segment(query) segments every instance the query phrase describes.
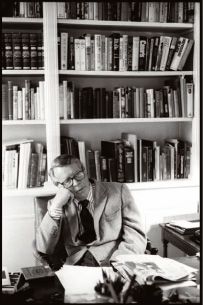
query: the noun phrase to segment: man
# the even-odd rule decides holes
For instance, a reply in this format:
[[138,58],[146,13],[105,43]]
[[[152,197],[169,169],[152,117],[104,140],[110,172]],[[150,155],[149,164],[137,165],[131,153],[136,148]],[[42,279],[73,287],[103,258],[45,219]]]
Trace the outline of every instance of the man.
[[70,264],[96,266],[102,266],[109,265],[110,261],[115,260],[116,256],[120,254],[139,254],[144,253],[146,246],[146,237],[143,228],[139,211],[126,185],[115,182],[100,182],[89,179],[85,170],[79,159],[68,155],[61,155],[54,159],[49,174],[53,182],[58,188],[58,190],[54,198],[48,202],[48,211],[45,215],[36,234],[36,248],[40,253],[49,254],[53,253],[60,237],[63,242],[67,254],[66,263]]

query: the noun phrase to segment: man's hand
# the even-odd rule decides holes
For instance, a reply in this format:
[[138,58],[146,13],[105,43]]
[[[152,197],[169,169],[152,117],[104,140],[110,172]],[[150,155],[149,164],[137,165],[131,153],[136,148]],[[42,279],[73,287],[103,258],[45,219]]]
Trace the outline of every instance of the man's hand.
[[57,192],[55,197],[52,200],[52,205],[51,203],[52,208],[57,208],[55,209],[61,208],[66,204],[71,196],[73,196],[72,194],[68,189],[64,188],[60,188]]

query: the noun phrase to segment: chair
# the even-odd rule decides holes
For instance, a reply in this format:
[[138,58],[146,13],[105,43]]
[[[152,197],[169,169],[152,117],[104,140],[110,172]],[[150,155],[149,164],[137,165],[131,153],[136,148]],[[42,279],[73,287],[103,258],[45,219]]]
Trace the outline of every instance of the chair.
[[[63,265],[66,259],[67,254],[64,246],[62,240],[59,239],[54,252],[52,255],[45,254],[40,252],[36,249],[36,241],[34,240],[32,245],[33,247],[33,253],[35,257],[41,264],[46,265],[48,264],[51,268],[51,269],[55,271],[60,269]],[[47,207],[48,201],[54,197],[55,196],[45,196],[41,197],[35,197],[34,199],[35,221],[35,233],[47,211]],[[157,254],[158,250],[157,248],[152,247],[151,242],[148,238],[147,240],[147,244],[145,253],[148,254],[153,255]]]

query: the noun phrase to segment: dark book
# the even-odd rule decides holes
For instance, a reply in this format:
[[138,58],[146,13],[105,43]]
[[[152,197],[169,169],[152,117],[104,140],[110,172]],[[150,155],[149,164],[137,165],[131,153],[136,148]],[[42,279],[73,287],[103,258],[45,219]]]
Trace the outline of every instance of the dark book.
[[134,150],[130,146],[126,146],[125,148],[124,146],[124,168],[125,182],[128,183],[134,182]]
[[114,33],[111,35],[112,39],[112,70],[115,71],[119,71],[119,54],[120,38],[120,34],[118,33]]
[[27,119],[27,120],[31,118],[31,99],[30,90],[31,84],[30,80],[25,80],[25,119]]
[[45,153],[42,154],[41,167],[40,178],[40,182],[41,186],[43,186],[45,181],[47,180],[47,154]]
[[89,178],[96,179],[96,167],[95,160],[94,151],[90,149],[88,149],[87,152],[87,170]]
[[116,162],[116,160],[112,158],[108,158],[107,161],[107,165],[108,177],[108,181],[111,182],[116,182],[117,180]]
[[22,44],[22,40],[21,33],[12,33],[12,37],[13,51],[13,65],[14,69],[19,70],[17,69],[22,69],[22,50],[21,46]]
[[74,88],[74,118],[77,119],[79,118],[79,103],[80,89],[78,88]]
[[129,35],[128,38],[127,54],[127,67],[128,69],[126,70],[131,71],[132,71],[132,64],[133,48],[133,36]]
[[146,52],[147,38],[143,36],[140,36],[139,51],[139,71],[145,71],[146,63]]
[[158,51],[159,46],[159,42],[160,38],[158,37],[154,37],[155,40],[154,43],[152,54],[152,71],[155,71],[156,64]]
[[30,37],[29,33],[23,33],[21,34],[22,36],[22,68],[26,70],[29,70],[31,68],[30,59],[31,58],[30,55]]
[[4,50],[5,62],[5,69],[11,69],[15,68],[13,66],[13,55],[12,38],[12,33],[4,33],[4,44],[5,52]]
[[190,170],[191,154],[191,148],[192,144],[186,141],[185,140],[184,155],[184,175],[183,173],[184,178],[188,178],[190,174]]
[[37,38],[37,33],[30,33],[30,60],[31,70],[35,70],[38,69],[38,65],[37,48],[38,41]]
[[127,87],[126,90],[126,116],[127,118],[131,118],[134,117],[134,110],[133,95],[133,91],[131,87]]
[[37,51],[37,59],[38,69],[44,69],[44,52],[43,39],[43,35],[42,33],[38,33],[37,36],[38,36]]
[[8,88],[7,84],[2,84],[2,120],[8,120],[9,118],[8,102]]
[[69,36],[68,39],[68,51],[69,49],[68,56],[68,69],[70,70],[74,70],[75,68],[75,51],[74,42],[74,38],[73,36]]
[[36,153],[31,153],[30,168],[29,170],[30,172],[28,180],[28,182],[27,186],[30,187],[35,187],[37,185],[37,181],[38,167],[39,155]]
[[130,20],[133,21],[141,21],[141,15],[142,3],[140,2],[134,1],[130,3],[131,7],[131,16]]
[[122,141],[121,140],[117,140],[107,141],[102,140],[101,143],[101,155],[106,157],[115,159],[116,163],[117,175],[117,181],[120,182],[124,182],[124,145]]
[[106,91],[105,96],[105,110],[106,108],[105,118],[113,118],[113,92],[111,91]]
[[107,162],[107,158],[103,156],[100,157],[100,161],[101,177],[101,181],[107,182],[108,180],[108,173]]
[[87,109],[87,118],[93,118],[93,89],[92,87],[88,87],[86,88],[87,92],[87,101],[86,105]]
[[163,99],[164,113],[164,117],[169,117],[168,101],[168,90],[170,89],[166,88],[168,86],[164,86],[162,90],[163,90]]
[[167,60],[166,65],[166,70],[170,70],[170,67],[171,63],[175,50],[177,41],[177,37],[172,37],[172,40],[170,46]]
[[105,104],[106,96],[106,90],[105,88],[101,88],[100,93],[100,111],[99,109],[100,116],[98,117],[103,118],[107,117],[106,116],[106,102]]
[[12,81],[8,81],[8,114],[9,120],[13,120],[13,83]]
[[94,106],[93,111],[94,109],[93,116],[95,118],[101,118],[101,88],[95,88],[94,95],[95,93]]
[[88,102],[88,88],[85,87],[84,89],[83,87],[81,93],[82,97],[79,102],[80,102],[79,105],[80,112],[81,114],[81,118],[83,119],[88,117],[88,113],[87,115],[88,110],[87,106]]

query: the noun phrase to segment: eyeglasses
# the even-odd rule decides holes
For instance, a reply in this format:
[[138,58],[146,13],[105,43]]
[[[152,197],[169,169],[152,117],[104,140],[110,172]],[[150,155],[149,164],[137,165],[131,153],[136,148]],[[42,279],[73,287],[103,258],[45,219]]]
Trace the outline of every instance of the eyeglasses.
[[57,182],[57,186],[61,185],[62,186],[65,188],[70,188],[73,184],[73,180],[80,181],[84,179],[85,175],[86,174],[82,171],[81,171],[77,173],[72,177],[67,178],[64,182],[60,183],[61,182]]

